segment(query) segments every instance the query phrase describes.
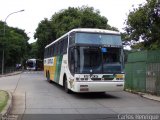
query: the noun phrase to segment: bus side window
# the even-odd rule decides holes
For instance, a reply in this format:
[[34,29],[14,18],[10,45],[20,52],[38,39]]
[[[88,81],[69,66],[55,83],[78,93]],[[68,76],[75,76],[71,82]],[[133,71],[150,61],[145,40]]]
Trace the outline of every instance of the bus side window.
[[47,57],[49,57],[49,48],[47,48]]
[[63,53],[63,41],[62,39],[59,43],[60,49],[60,55],[64,54]]
[[69,68],[71,73],[74,74],[75,66],[74,52],[74,48],[70,48],[69,51]]
[[48,57],[52,56],[50,55],[51,51],[51,49],[52,48],[48,47]]
[[56,42],[55,44],[55,48],[54,51],[55,49],[54,55],[57,56],[58,51],[58,47]]
[[52,44],[51,49],[51,55],[52,57],[54,53],[54,49]]
[[71,45],[75,43],[75,33],[73,32],[74,33],[70,33],[69,38],[69,45]]
[[57,55],[60,55],[60,42],[58,42],[57,47],[58,50]]
[[54,43],[53,47],[54,51],[53,56],[57,55],[56,54],[56,45]]
[[54,43],[52,46],[52,51],[53,49],[52,54],[52,58],[54,55]]
[[63,54],[66,54],[67,53],[68,41],[68,37],[67,37],[63,39]]
[[52,55],[52,46],[50,46],[50,58]]

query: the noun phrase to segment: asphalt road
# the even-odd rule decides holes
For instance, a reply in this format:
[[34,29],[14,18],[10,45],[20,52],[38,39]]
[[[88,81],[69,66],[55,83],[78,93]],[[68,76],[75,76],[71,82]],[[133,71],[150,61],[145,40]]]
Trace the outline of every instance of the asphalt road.
[[[57,115],[57,119],[61,119],[58,117],[63,117],[64,119],[66,114],[75,115],[83,115],[85,114],[91,117],[100,115],[115,115],[115,116],[123,114],[151,114],[160,113],[160,102],[149,100],[145,98],[140,97],[139,95],[133,94],[126,92],[116,92],[98,93],[94,93],[78,94],[74,93],[70,94],[65,93],[62,87],[54,83],[47,82],[42,72],[38,71],[39,72],[24,72],[18,75],[3,77],[0,78],[0,89],[11,91],[13,94],[13,108],[10,114],[21,114],[23,118],[32,119],[36,119],[31,116],[25,117],[25,115],[33,115],[38,114],[39,117],[42,118],[47,114],[48,116],[53,114]],[[68,117],[75,118],[70,116]]]

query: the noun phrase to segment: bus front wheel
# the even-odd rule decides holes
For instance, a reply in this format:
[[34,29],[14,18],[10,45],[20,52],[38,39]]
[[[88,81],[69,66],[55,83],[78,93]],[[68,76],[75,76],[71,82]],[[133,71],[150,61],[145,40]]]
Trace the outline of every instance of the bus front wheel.
[[66,93],[71,93],[71,92],[68,88],[67,78],[65,76],[64,78],[64,89]]

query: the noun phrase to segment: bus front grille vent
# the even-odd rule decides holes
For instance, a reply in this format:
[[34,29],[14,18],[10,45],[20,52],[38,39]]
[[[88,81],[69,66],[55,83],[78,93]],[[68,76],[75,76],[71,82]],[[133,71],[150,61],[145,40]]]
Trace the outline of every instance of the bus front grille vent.
[[91,78],[91,80],[101,80],[101,78]]

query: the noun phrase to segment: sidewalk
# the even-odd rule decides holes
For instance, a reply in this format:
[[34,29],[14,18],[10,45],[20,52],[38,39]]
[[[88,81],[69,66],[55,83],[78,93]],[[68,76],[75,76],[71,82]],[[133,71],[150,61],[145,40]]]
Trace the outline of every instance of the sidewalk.
[[9,73],[2,75],[0,75],[0,77],[3,77],[15,75],[22,73],[22,71],[16,71],[14,72]]
[[[7,104],[4,108],[0,113],[0,120],[1,120],[1,117],[4,117],[5,118],[9,113],[12,108],[12,96],[11,92],[7,91],[4,92],[7,92],[8,96],[8,99]],[[19,74],[23,72],[24,71],[14,71],[16,72],[9,73],[2,75],[0,75],[0,79],[2,77],[5,77]],[[0,91],[4,91],[2,90],[0,90]]]
[[160,102],[160,96],[153,95],[148,93],[136,92],[131,90],[125,89],[126,92],[128,92],[140,95],[142,97],[152,100]]
[[151,95],[151,94],[144,93],[142,96],[142,97],[147,98],[152,100],[159,101],[160,103],[160,96]]

